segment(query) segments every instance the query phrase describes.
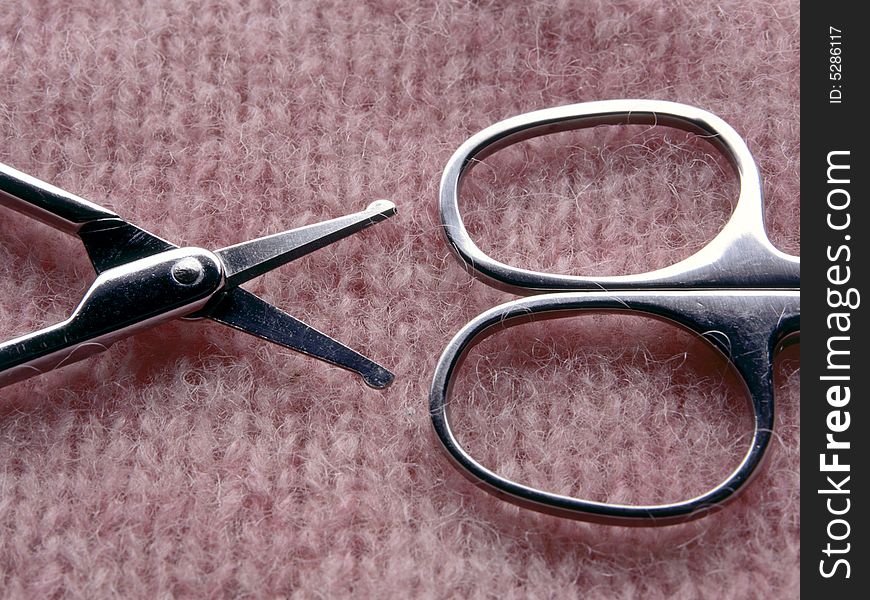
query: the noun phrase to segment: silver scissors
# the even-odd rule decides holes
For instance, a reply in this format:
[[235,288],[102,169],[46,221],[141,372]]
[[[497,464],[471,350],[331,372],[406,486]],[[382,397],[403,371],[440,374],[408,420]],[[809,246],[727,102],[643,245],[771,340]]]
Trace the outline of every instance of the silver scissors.
[[181,248],[131,224],[109,210],[0,163],[0,203],[67,233],[81,238],[97,276],[70,317],[62,322],[0,344],[0,387],[61,367],[107,349],[112,343],[137,332],[175,318],[196,319],[205,317],[359,374],[370,387],[385,388],[394,377],[387,369],[273,306],[239,286],[249,280],[396,214],[393,202],[377,200],[361,212],[238,244],[212,252],[196,247]]
[[[503,499],[534,510],[580,520],[619,525],[665,525],[693,520],[721,507],[747,483],[760,464],[771,439],[774,417],[772,366],[775,353],[785,344],[800,339],[800,259],[777,250],[768,240],[763,221],[760,173],[745,142],[726,122],[709,112],[678,103],[644,100],[615,100],[576,104],[528,113],[496,123],[467,140],[449,159],[440,183],[440,212],[444,231],[456,256],[472,275],[493,287],[530,297],[502,304],[472,319],[449,343],[438,361],[430,393],[430,413],[434,429],[452,462],[477,485]],[[453,380],[469,349],[495,332],[533,319],[566,316],[585,311],[623,311],[643,314],[676,323],[711,343],[731,361],[749,392],[754,413],[754,429],[750,447],[735,470],[709,492],[680,502],[645,506],[595,502],[536,489],[505,478],[481,465],[460,444],[451,427],[449,407]],[[474,242],[463,224],[458,197],[463,177],[476,163],[500,149],[526,139],[562,131],[621,124],[665,125],[701,135],[727,156],[739,179],[740,193],[731,218],[717,236],[691,257],[659,270],[635,275],[603,277],[566,276],[515,268],[485,255]]]

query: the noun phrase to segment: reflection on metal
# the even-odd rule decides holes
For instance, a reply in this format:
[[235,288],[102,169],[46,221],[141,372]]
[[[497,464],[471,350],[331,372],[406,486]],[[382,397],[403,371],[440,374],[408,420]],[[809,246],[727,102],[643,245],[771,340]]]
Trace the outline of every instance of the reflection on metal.
[[[471,274],[489,285],[529,297],[500,305],[473,319],[449,342],[438,363],[430,393],[430,411],[434,429],[453,463],[478,486],[508,501],[543,512],[581,520],[620,525],[666,525],[695,519],[721,507],[741,490],[759,466],[770,441],[774,416],[772,371],[773,355],[784,340],[793,338],[800,331],[800,258],[781,253],[768,241],[763,222],[761,182],[758,169],[745,142],[727,123],[709,112],[677,103],[645,100],[616,100],[585,103],[537,111],[501,121],[470,138],[453,154],[443,173],[440,189],[440,212],[445,234],[458,259]],[[676,503],[643,506],[603,503],[550,493],[509,480],[479,464],[459,443],[448,419],[453,380],[470,348],[492,334],[531,319],[556,318],[590,311],[627,312],[651,316],[678,324],[702,337],[728,357],[745,384],[755,413],[751,445],[739,465],[726,479],[705,494]],[[629,124],[665,125],[702,135],[728,157],[740,181],[740,194],[732,216],[718,235],[693,256],[662,269],[635,275],[596,277],[560,275],[511,267],[484,254],[472,240],[461,218],[459,196],[462,179],[478,161],[509,145],[538,136],[598,126]]]

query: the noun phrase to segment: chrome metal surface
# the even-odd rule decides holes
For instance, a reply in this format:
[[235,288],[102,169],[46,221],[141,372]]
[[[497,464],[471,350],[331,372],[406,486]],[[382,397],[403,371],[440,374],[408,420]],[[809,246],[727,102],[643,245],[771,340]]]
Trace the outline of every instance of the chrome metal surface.
[[[98,276],[70,317],[63,322],[0,344],[0,387],[5,385],[67,365],[107,349],[116,341],[147,328],[202,308],[223,284],[223,268],[219,259],[210,252],[195,248],[183,248],[166,252],[106,271]],[[180,263],[189,267],[193,262],[200,266],[201,278],[188,284],[179,283],[173,273]]]
[[324,361],[358,374],[368,386],[378,389],[386,388],[393,380],[393,376],[388,370],[323,333],[267,303],[244,289],[238,288],[230,292],[207,316],[216,321],[269,341]]
[[114,213],[0,163],[0,203],[72,235],[76,235],[83,241],[98,277],[71,316],[63,322],[0,344],[0,387],[82,359],[107,349],[114,341],[173,318],[208,318],[358,373],[369,386],[383,388],[393,380],[388,370],[238,287],[241,283],[394,215],[396,206],[385,200],[372,203],[366,211],[232,246],[214,253],[198,248],[180,248],[127,222]]
[[[760,175],[748,147],[732,127],[715,115],[697,108],[671,102],[644,100],[612,100],[579,104],[536,111],[499,122],[468,139],[449,160],[442,176],[440,190],[440,212],[445,233],[452,248],[472,275],[497,288],[523,295],[544,291],[593,290],[743,287],[798,288],[800,277],[799,258],[780,252],[769,242],[764,228]],[[560,275],[517,268],[502,263],[483,253],[470,237],[461,217],[459,195],[463,177],[480,161],[498,150],[524,140],[553,133],[605,125],[624,125],[629,124],[663,125],[699,134],[723,152],[733,165],[740,184],[740,193],[732,216],[720,233],[695,255],[668,267],[647,273],[609,277]]]
[[0,203],[22,213],[68,233],[75,233],[86,223],[103,219],[117,218],[116,214],[93,203],[0,163]]
[[396,214],[395,204],[385,199],[374,202],[364,211],[235,245],[216,251],[225,265],[227,282],[231,286],[236,286],[273,269],[283,265],[370,226]]
[[[781,253],[768,241],[763,222],[761,184],[758,170],[745,142],[727,123],[709,112],[677,103],[645,100],[615,100],[572,105],[533,112],[499,122],[467,140],[449,160],[441,180],[440,209],[445,233],[452,248],[468,272],[491,286],[532,297],[503,304],[475,318],[452,339],[439,360],[430,392],[430,411],[435,432],[455,465],[484,489],[518,505],[575,519],[622,525],[665,525],[697,518],[723,506],[749,481],[765,454],[771,435],[774,411],[771,366],[775,349],[800,331],[800,258]],[[703,495],[677,503],[643,506],[608,504],[553,494],[523,485],[492,472],[473,459],[459,443],[450,425],[449,410],[453,379],[469,349],[496,331],[536,318],[554,318],[589,311],[616,311],[637,313],[671,321],[701,336],[729,358],[745,383],[755,415],[752,441],[739,466],[721,483]],[[740,193],[732,216],[720,233],[695,255],[668,267],[643,274],[605,277],[560,275],[516,268],[497,261],[483,253],[472,240],[461,219],[459,196],[463,176],[481,159],[506,146],[529,138],[567,130],[618,124],[666,125],[702,135],[728,157],[739,179]]]

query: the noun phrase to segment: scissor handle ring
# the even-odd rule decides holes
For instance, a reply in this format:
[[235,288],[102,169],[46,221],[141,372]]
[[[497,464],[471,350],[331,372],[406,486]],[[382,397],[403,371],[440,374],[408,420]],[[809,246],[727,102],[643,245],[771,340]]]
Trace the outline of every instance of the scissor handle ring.
[[[668,525],[696,519],[722,507],[750,480],[763,458],[771,437],[774,415],[772,372],[773,353],[786,336],[799,329],[799,291],[721,291],[599,292],[578,292],[542,294],[500,305],[482,314],[467,324],[448,344],[437,365],[430,393],[430,414],[435,432],[450,458],[472,482],[500,498],[527,508],[572,519],[628,526]],[[535,318],[557,318],[591,310],[633,312],[675,323],[699,335],[728,357],[735,366],[749,393],[754,414],[754,428],[750,447],[737,468],[723,481],[705,494],[681,502],[657,505],[623,505],[589,501],[536,489],[503,477],[481,465],[461,446],[450,425],[449,406],[455,376],[471,348],[496,332]]]
[[[733,128],[716,115],[694,107],[672,102],[649,100],[610,100],[570,105],[531,112],[501,121],[479,132],[460,146],[447,163],[440,184],[440,211],[445,234],[452,248],[471,274],[500,289],[523,295],[547,291],[565,291],[589,289],[669,289],[743,287],[787,289],[799,287],[799,258],[778,251],[768,240],[764,227],[760,175],[755,162],[745,142]],[[495,152],[517,142],[548,134],[603,125],[622,125],[626,124],[665,125],[702,135],[722,152],[732,164],[739,180],[740,192],[732,215],[722,230],[706,246],[690,257],[673,265],[647,273],[604,277],[586,277],[546,273],[509,266],[486,255],[471,239],[460,214],[459,195],[463,177],[476,163]],[[746,269],[745,264],[753,264],[753,269]]]

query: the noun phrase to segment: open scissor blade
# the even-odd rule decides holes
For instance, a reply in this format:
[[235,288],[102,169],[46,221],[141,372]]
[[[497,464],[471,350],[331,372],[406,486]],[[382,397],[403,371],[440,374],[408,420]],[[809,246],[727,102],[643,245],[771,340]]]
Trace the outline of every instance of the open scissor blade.
[[177,246],[120,219],[106,219],[84,225],[78,232],[96,272],[99,274],[112,268],[177,248]]
[[0,387],[85,358],[138,331],[175,318],[208,318],[360,374],[369,387],[385,388],[394,378],[386,369],[238,287],[250,279],[394,215],[396,206],[390,201],[373,202],[365,211],[219,250],[215,253],[198,248],[181,248],[123,220],[116,213],[0,163],[0,204],[66,233],[81,238],[98,276],[70,317],[60,323],[0,343]]
[[394,376],[388,370],[362,355],[266,302],[255,295],[241,288],[236,288],[229,291],[221,301],[205,313],[200,315],[269,341],[303,353],[359,374],[370,387],[381,389],[387,387],[392,381]]
[[112,268],[163,252],[176,249],[176,246],[125,221],[112,211],[19,171],[7,165],[0,164],[0,205],[4,205],[66,233],[79,236],[84,244],[95,270],[99,274]]
[[395,203],[385,200],[380,200],[373,203],[364,211],[235,245],[214,252],[222,259],[225,268],[226,286],[232,288],[298,258],[386,219],[396,213]]

